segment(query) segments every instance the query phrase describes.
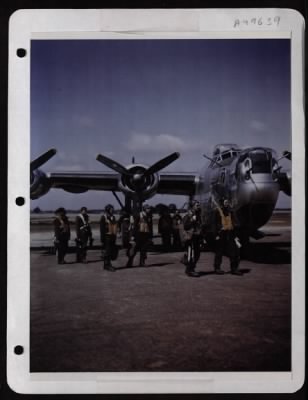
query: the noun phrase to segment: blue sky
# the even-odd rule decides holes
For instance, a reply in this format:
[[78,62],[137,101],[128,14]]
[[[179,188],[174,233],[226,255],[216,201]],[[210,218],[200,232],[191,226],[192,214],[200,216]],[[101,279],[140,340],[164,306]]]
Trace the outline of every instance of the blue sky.
[[[283,150],[291,149],[290,84],[290,41],[286,39],[211,39],[182,40],[33,40],[31,44],[31,155],[32,159],[54,146],[59,153],[42,168],[47,172],[58,171],[107,171],[106,167],[95,160],[97,154],[102,153],[124,164],[129,164],[133,155],[137,162],[150,164],[174,151],[179,151],[182,156],[165,170],[170,171],[190,172],[199,171],[205,162],[202,153],[210,154],[217,143],[236,143],[242,147],[254,145],[272,147],[280,154]],[[93,191],[80,195],[73,195],[60,190],[51,190],[48,194],[38,200],[32,202],[31,206],[52,209],[61,206],[69,208],[83,206],[101,208],[108,202],[115,203],[110,193]],[[174,201],[172,196],[156,196],[149,202]],[[281,193],[278,206],[290,206],[290,200]],[[179,198],[177,204],[183,204],[186,198]],[[290,169],[290,162],[283,164]]]

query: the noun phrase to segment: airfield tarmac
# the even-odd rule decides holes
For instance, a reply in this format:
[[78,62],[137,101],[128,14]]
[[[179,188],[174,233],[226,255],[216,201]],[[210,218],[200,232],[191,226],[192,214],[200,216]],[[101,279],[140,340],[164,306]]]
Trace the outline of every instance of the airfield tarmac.
[[159,238],[155,239],[155,246],[149,252],[146,267],[126,268],[125,250],[121,250],[118,258],[113,264],[118,270],[114,273],[103,270],[99,246],[88,252],[88,264],[76,264],[74,252],[66,256],[67,265],[56,265],[56,256],[49,254],[48,247],[34,240],[52,236],[51,227],[36,225],[31,227],[31,315],[30,372],[68,372],[205,371],[218,372],[241,371],[291,371],[291,240],[290,213],[277,213],[263,229],[267,236],[259,241],[252,241],[248,259],[241,261],[240,268],[244,274],[240,277],[229,274],[229,260],[224,258],[222,267],[227,273],[222,276],[213,274],[213,252],[203,251],[197,269],[202,273],[199,278],[186,277],[181,259],[183,252],[160,252]]

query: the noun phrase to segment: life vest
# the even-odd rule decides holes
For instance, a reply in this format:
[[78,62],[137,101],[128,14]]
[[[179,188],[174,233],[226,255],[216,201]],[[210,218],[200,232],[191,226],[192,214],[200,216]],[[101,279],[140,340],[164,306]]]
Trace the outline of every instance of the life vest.
[[145,214],[142,212],[140,212],[139,230],[139,232],[148,233],[150,231],[149,227],[149,223],[147,218]]
[[60,231],[61,233],[65,233],[69,232],[69,226],[67,220],[66,221],[64,220],[60,217],[56,217],[57,221],[58,220],[60,224]]
[[105,218],[107,229],[106,234],[113,235],[117,235],[118,227],[117,221],[116,220],[114,216],[111,217],[105,216]]
[[231,230],[233,230],[234,227],[233,226],[231,215],[231,213],[230,212],[227,216],[225,215],[220,207],[217,207],[218,210],[221,217],[222,229],[222,230],[226,231]]

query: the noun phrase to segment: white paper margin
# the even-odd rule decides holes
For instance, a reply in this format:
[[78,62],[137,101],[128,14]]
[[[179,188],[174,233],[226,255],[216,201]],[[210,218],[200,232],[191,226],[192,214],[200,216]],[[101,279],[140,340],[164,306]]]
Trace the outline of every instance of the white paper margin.
[[[305,207],[304,84],[303,72],[304,18],[296,11],[289,9],[189,9],[146,10],[20,10],[11,15],[9,35],[9,105],[8,128],[8,260],[7,376],[10,387],[18,393],[213,393],[287,393],[298,391],[304,382],[305,357]],[[30,39],[35,38],[125,38],[172,37],[183,37],[247,38],[256,37],[291,37],[292,155],[292,366],[292,372],[220,373],[197,372],[187,373],[29,373],[30,283],[30,227],[29,217],[30,207],[29,184],[30,141]],[[280,17],[279,26],[266,24],[267,18]],[[18,48],[27,49],[27,56],[21,59],[15,55]],[[14,355],[14,347],[18,344],[24,346],[24,354]],[[15,199],[20,196],[24,197],[26,201],[22,207],[16,205]],[[257,18],[256,24],[246,23],[235,24],[235,20],[248,21]]]

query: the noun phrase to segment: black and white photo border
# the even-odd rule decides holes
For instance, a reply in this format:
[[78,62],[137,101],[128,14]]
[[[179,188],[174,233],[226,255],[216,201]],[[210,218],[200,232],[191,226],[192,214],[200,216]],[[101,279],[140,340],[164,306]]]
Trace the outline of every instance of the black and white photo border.
[[[271,393],[289,393],[297,391],[304,383],[305,359],[305,202],[305,179],[303,47],[304,23],[301,14],[289,9],[234,9],[114,10],[33,10],[19,10],[11,16],[9,35],[9,56],[8,183],[8,272],[7,370],[8,382],[13,390],[20,393],[172,393]],[[292,354],[292,372],[176,372],[164,373],[160,372],[56,373],[30,373],[30,223],[29,219],[30,207],[29,182],[30,142],[30,39],[98,39],[111,38],[115,35],[124,39],[130,36],[128,32],[134,32],[148,38],[289,38],[291,42],[291,100],[292,146]],[[26,49],[25,57],[17,57],[17,49]],[[16,346],[23,346],[23,354],[14,351]],[[24,204],[20,205],[18,198],[24,198]]]

